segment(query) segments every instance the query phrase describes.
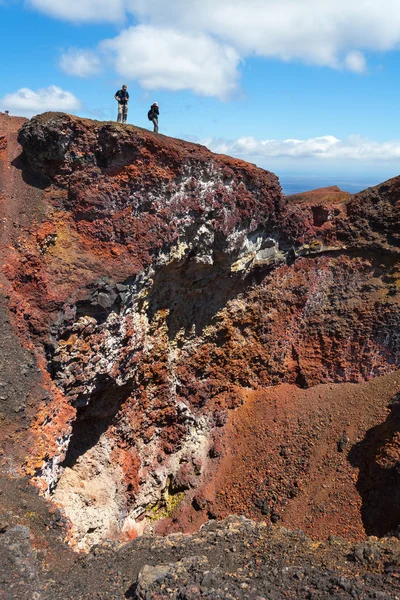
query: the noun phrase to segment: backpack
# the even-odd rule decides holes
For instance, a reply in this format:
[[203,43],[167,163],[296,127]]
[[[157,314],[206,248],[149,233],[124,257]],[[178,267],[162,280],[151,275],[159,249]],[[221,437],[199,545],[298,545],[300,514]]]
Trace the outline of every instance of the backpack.
[[152,120],[154,115],[151,107],[150,110],[148,112],[148,119],[151,121]]

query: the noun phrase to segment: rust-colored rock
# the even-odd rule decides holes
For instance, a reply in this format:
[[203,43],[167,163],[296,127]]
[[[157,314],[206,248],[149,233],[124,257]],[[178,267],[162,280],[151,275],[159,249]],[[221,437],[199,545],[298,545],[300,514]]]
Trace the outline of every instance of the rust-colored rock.
[[[63,507],[71,523],[70,540],[82,549],[105,539],[130,539],[150,528],[157,531],[192,530],[211,517],[223,517],[233,511],[303,529],[320,539],[333,532],[358,541],[373,527],[363,513],[368,482],[358,478],[360,463],[356,449],[371,428],[381,426],[388,417],[387,403],[399,390],[400,333],[399,310],[399,178],[351,197],[334,187],[284,199],[276,176],[245,162],[213,154],[203,147],[113,123],[101,123],[50,112],[25,123],[16,138],[21,122],[0,119],[2,198],[5,214],[2,251],[4,296],[22,352],[31,352],[37,380],[31,394],[30,406],[12,415],[3,431],[7,452],[25,414],[24,442],[11,462],[30,475],[48,496]],[[376,531],[381,535],[395,527],[398,514]],[[381,427],[378,445],[398,447],[385,440],[387,428]],[[342,517],[347,498],[351,498],[348,517]],[[334,469],[342,470],[331,488]],[[398,451],[390,450],[393,469]]]

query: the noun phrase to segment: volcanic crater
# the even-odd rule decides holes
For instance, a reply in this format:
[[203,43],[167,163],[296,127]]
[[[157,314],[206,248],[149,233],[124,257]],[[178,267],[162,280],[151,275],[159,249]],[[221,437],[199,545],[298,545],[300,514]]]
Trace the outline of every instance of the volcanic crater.
[[400,537],[400,340],[399,291],[400,177],[352,196],[334,187],[285,198],[276,175],[236,159],[214,154],[202,146],[153,134],[136,127],[91,121],[59,113],[46,113],[27,121],[0,115],[0,199],[2,210],[2,308],[5,336],[1,353],[4,375],[1,414],[2,472],[8,477],[28,477],[51,505],[61,511],[63,535],[74,549],[89,551],[101,543],[126,542],[144,534],[195,533],[203,524],[237,514],[277,527],[300,530],[319,542],[340,535],[350,543],[360,543],[368,537]]

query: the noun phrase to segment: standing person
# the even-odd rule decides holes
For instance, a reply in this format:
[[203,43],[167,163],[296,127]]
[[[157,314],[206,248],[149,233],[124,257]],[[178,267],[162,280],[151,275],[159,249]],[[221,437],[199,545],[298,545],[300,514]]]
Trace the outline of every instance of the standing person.
[[159,110],[159,106],[157,102],[154,102],[151,106],[149,111],[148,114],[148,119],[153,122],[154,128],[154,132],[158,134],[158,122]]
[[118,111],[117,122],[121,122],[121,120],[123,124],[126,124],[128,109],[129,94],[127,90],[127,86],[123,84],[122,89],[117,91],[114,97],[118,102]]

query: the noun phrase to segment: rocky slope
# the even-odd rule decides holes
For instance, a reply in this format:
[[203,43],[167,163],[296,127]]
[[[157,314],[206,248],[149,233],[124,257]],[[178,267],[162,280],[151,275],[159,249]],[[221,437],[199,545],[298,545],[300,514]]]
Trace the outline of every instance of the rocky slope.
[[[143,533],[192,532],[206,522],[236,513],[302,530],[315,539],[325,540],[331,533],[359,543],[366,535],[397,535],[400,517],[399,335],[399,223],[400,177],[351,197],[334,187],[285,199],[275,175],[238,160],[213,154],[200,146],[151,134],[141,129],[47,113],[24,123],[0,114],[0,201],[2,210],[1,257],[2,378],[0,382],[2,472],[10,478],[28,476],[62,512],[58,522],[72,546],[85,550],[98,543],[127,541]],[[144,573],[131,597],[199,597],[189,590],[157,596],[165,578],[182,576],[162,568],[163,575],[149,583]],[[37,532],[34,509],[7,520],[6,532],[22,524]],[[296,583],[292,596],[273,588],[281,578],[279,567],[269,597],[315,597]],[[202,569],[181,563],[179,574],[191,572],[196,586]],[[5,515],[14,514],[11,490]],[[255,586],[254,594],[267,594],[266,588]],[[245,531],[262,531],[249,522]],[[228,592],[240,598],[239,585]],[[290,536],[278,543],[290,548]],[[384,573],[384,561],[375,572]]]
[[54,514],[49,518],[38,500],[34,504],[21,487],[17,492],[29,508],[38,511],[37,515],[47,526],[47,531],[30,539],[30,530],[25,526],[8,524],[8,528],[0,537],[0,559],[2,588],[5,592],[2,598],[24,600],[91,600],[95,598],[118,600],[129,598],[140,600],[195,600],[199,599],[226,600],[250,598],[255,600],[316,599],[365,599],[395,600],[399,598],[400,557],[398,539],[371,539],[354,545],[332,535],[327,541],[316,544],[299,531],[291,532],[283,528],[258,524],[243,517],[231,517],[223,522],[211,521],[199,532],[193,535],[173,534],[167,538],[145,535],[121,546],[106,544],[96,546],[86,555],[70,553],[61,543]]

